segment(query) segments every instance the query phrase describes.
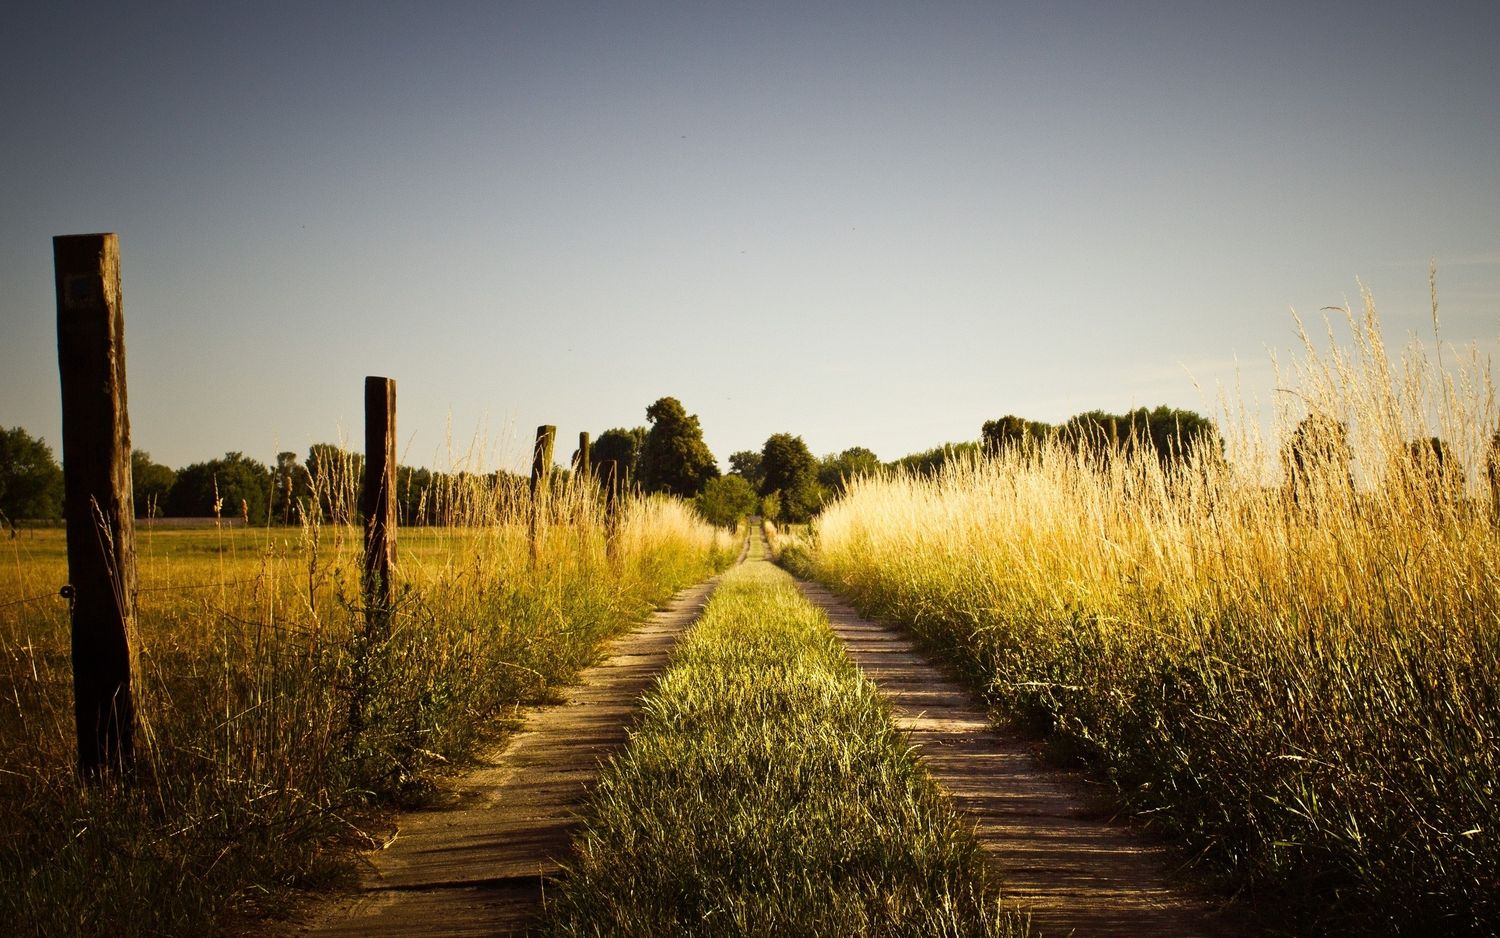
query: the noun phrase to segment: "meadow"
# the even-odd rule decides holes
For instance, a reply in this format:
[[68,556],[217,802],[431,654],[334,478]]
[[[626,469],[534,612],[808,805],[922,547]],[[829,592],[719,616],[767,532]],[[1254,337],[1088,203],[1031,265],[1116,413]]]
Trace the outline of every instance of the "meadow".
[[215,934],[285,910],[305,889],[345,881],[352,871],[352,849],[379,845],[386,810],[430,798],[437,778],[503,729],[518,705],[542,699],[593,659],[601,641],[643,616],[678,587],[700,580],[731,561],[736,544],[697,519],[682,503],[659,498],[626,500],[617,526],[608,529],[593,486],[564,485],[544,495],[535,557],[528,541],[529,499],[475,486],[433,495],[451,501],[455,526],[401,529],[398,541],[398,600],[388,640],[366,642],[360,605],[361,530],[311,521],[299,527],[174,530],[142,526],[136,531],[139,580],[136,679],[139,763],[132,785],[81,786],[76,783],[68,614],[57,590],[67,579],[62,531],[26,531],[0,545],[0,883],[0,919],[30,934]]
[[1306,353],[1282,379],[1281,441],[1302,437],[1299,454],[1263,440],[1254,421],[1226,419],[1227,458],[1205,451],[1185,460],[1162,460],[1147,447],[1079,448],[1055,438],[948,466],[933,478],[893,473],[852,482],[846,496],[823,512],[810,542],[786,547],[807,568],[869,612],[904,624],[962,670],[1005,718],[1046,736],[1060,759],[1083,762],[1111,781],[1134,815],[1180,839],[1185,860],[1299,932],[1493,934],[1500,925],[1500,868],[1496,781],[1500,773],[1500,538],[1487,461],[1496,417],[1485,364],[1476,355],[1445,367],[1417,350],[1392,359],[1369,301],[1364,316],[1351,319],[1353,346]]
[[750,562],[727,572],[700,620],[674,651],[671,665],[644,700],[642,716],[624,753],[612,759],[590,799],[574,866],[548,902],[546,933],[558,935],[830,935],[995,936],[1025,933],[1025,922],[1005,908],[972,833],[928,776],[875,688],[848,659],[824,616],[801,596],[787,574],[763,562]]

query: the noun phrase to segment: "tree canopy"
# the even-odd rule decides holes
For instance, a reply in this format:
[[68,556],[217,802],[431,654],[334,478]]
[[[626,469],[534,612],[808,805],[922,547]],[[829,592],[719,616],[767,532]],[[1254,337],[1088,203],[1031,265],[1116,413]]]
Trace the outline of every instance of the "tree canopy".
[[700,514],[712,524],[726,527],[734,525],[742,518],[755,512],[759,501],[755,491],[742,476],[730,474],[709,480],[702,491],[695,499],[695,506]]
[[267,466],[239,452],[229,452],[222,458],[190,465],[179,472],[167,498],[167,514],[180,517],[220,516],[225,518],[248,517],[251,524],[265,524],[269,516],[272,474]]
[[745,450],[732,453],[728,458],[730,473],[739,476],[747,481],[754,490],[759,490],[764,476],[761,451]]
[[855,446],[836,454],[830,454],[822,458],[819,465],[817,478],[819,483],[829,492],[836,495],[843,493],[848,481],[857,477],[871,475],[877,472],[881,467],[881,462],[874,452],[865,447]]
[[353,524],[359,517],[360,496],[363,486],[364,456],[334,444],[318,443],[310,446],[305,468],[309,479],[311,500],[324,519],[337,524]]
[[1283,468],[1294,498],[1300,502],[1318,488],[1319,481],[1332,482],[1335,488],[1343,487],[1353,491],[1353,457],[1348,424],[1324,414],[1314,413],[1301,420],[1282,450]]
[[1071,445],[1100,456],[1119,450],[1126,453],[1149,447],[1165,467],[1184,464],[1195,454],[1202,456],[1223,455],[1224,444],[1216,426],[1207,418],[1195,412],[1161,405],[1154,409],[1140,408],[1119,415],[1097,410],[1075,415],[1058,429],[1060,436]]
[[640,458],[649,431],[647,427],[642,426],[629,429],[615,428],[604,431],[591,443],[591,462],[596,467],[602,467],[609,462],[614,462],[618,481],[622,484],[628,484],[639,477]]
[[54,459],[51,449],[42,439],[32,437],[21,427],[6,429],[0,426],[0,514],[12,524],[21,519],[56,519],[62,516],[63,490],[63,471]]
[[159,517],[164,513],[170,491],[178,475],[173,469],[153,461],[148,451],[134,449],[131,454],[133,499],[135,515],[139,518],[150,518]]
[[768,438],[762,450],[763,479],[759,490],[762,495],[779,495],[780,516],[786,521],[798,523],[807,521],[820,509],[824,494],[818,483],[818,462],[800,436],[779,432]]
[[687,414],[679,400],[664,396],[646,410],[650,425],[639,459],[639,479],[646,492],[664,492],[687,498],[699,494],[709,480],[719,475],[716,461],[704,442],[698,416]]
[[981,427],[981,443],[985,452],[990,455],[996,455],[1008,448],[1018,447],[1025,449],[1032,447],[1044,440],[1054,428],[1050,425],[1042,422],[1032,421],[1013,415],[1007,415],[997,420],[986,421]]
[[956,443],[950,443],[925,451],[906,455],[894,461],[890,466],[894,469],[909,472],[917,476],[928,477],[936,475],[946,463],[958,459],[965,458],[974,459],[980,450],[980,444],[974,442],[967,441]]

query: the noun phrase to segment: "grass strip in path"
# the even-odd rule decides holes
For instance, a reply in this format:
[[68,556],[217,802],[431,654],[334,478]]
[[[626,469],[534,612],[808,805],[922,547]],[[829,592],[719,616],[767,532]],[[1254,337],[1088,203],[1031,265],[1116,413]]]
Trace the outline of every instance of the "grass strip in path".
[[627,749],[611,763],[591,797],[576,864],[549,899],[548,927],[558,935],[897,935],[938,936],[1019,934],[1025,930],[1015,915],[1005,911],[971,832],[925,773],[876,690],[847,658],[822,614],[802,599],[787,574],[758,559],[727,573],[699,623],[682,641],[645,707]]
[[588,786],[599,772],[601,759],[626,741],[626,728],[639,704],[640,695],[663,666],[680,633],[696,618],[718,580],[711,580],[682,592],[643,626],[612,642],[603,662],[582,672],[577,686],[564,689],[562,703],[532,710],[523,729],[510,738],[491,764],[459,779],[454,806],[402,814],[394,842],[373,855],[358,893],[331,906],[298,933],[325,936],[490,936],[523,932],[540,907],[545,882],[560,870]]
[[978,837],[1006,882],[1008,896],[1031,912],[1036,926],[1047,934],[1073,934],[1077,936],[1236,936],[1254,933],[1233,914],[1219,913],[1172,881],[1166,848],[1146,841],[1127,826],[1111,822],[1072,776],[1045,767],[1025,742],[992,725],[984,708],[957,684],[947,679],[895,629],[863,618],[819,584],[798,581],[804,595],[823,610],[854,661],[891,701],[899,726],[909,734],[939,784],[976,823]]

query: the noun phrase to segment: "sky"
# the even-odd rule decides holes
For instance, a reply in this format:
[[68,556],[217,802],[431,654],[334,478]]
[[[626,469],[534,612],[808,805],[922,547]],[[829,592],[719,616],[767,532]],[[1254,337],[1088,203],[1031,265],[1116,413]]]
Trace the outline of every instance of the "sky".
[[363,376],[396,378],[402,463],[521,468],[536,425],[557,424],[561,438],[644,424],[646,406],[669,394],[698,416],[720,462],[780,431],[802,435],[816,454],[865,445],[885,459],[976,436],[983,421],[1012,413],[1039,420],[1163,403],[1210,412],[1222,382],[1261,402],[1273,395],[1270,358],[1298,346],[1292,309],[1312,320],[1372,289],[1389,339],[1432,334],[1427,267],[1437,264],[1443,338],[1496,350],[1500,306],[1500,3],[753,3],[16,3],[0,16],[0,426],[21,426],[57,447],[60,431],[51,236],[113,230],[120,238],[133,445],[176,467],[239,450],[264,461],[320,441],[362,441]]

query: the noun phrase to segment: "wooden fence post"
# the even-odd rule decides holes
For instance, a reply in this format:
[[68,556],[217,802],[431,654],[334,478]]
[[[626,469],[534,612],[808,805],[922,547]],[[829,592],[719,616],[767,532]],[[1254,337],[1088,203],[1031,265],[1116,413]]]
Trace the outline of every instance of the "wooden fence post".
[[62,405],[64,483],[71,628],[79,773],[84,779],[95,779],[113,769],[128,777],[134,763],[134,714],[132,688],[136,586],[133,544],[133,505],[122,303],[117,235],[110,233],[53,237]]
[[395,447],[396,387],[394,379],[371,376],[365,379],[366,446],[362,503],[365,520],[365,537],[364,587],[367,631],[371,639],[388,633],[390,617],[395,604],[395,588],[393,570],[395,562],[397,521],[396,504],[396,458]]
[[615,553],[618,530],[618,460],[605,460],[599,464],[599,479],[604,488],[605,512],[605,540],[606,556],[612,558]]
[[529,535],[532,563],[538,562],[540,555],[539,539],[542,507],[547,495],[550,491],[550,481],[555,442],[556,426],[542,425],[537,428],[534,446],[530,482],[531,505]]
[[579,441],[575,469],[582,480],[587,480],[591,473],[591,437],[587,431],[579,432]]

